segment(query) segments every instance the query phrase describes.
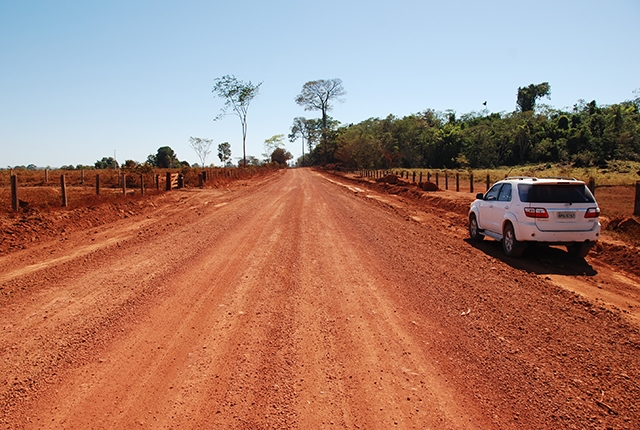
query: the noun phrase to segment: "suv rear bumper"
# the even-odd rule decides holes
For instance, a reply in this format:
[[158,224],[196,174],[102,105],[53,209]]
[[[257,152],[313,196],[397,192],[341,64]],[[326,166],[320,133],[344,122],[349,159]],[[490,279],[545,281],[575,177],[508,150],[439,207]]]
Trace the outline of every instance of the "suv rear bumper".
[[534,223],[518,223],[515,232],[517,240],[528,242],[543,242],[553,244],[569,244],[579,242],[594,242],[600,239],[601,225],[597,220],[594,229],[586,231],[542,231],[538,229]]

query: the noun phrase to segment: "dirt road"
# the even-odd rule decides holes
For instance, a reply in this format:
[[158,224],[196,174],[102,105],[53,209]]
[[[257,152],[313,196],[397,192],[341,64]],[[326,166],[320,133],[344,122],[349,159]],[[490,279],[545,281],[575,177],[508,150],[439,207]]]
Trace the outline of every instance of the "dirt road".
[[262,180],[219,190],[207,189],[168,193],[155,199],[155,208],[102,226],[73,231],[54,240],[0,258],[0,422],[3,428],[204,428],[237,429],[298,428],[417,428],[640,428],[640,333],[634,319],[560,286],[556,275],[537,274],[492,255],[491,245],[474,247],[465,240],[464,232],[433,212],[413,217],[384,201],[389,198],[306,170],[287,170]]

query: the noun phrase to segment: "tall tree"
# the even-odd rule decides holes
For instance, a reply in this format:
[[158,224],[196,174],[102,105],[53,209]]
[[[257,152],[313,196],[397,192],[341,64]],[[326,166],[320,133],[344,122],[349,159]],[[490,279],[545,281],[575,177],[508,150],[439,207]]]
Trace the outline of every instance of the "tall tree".
[[341,79],[335,77],[335,79],[310,81],[304,84],[301,92],[295,99],[296,103],[301,106],[306,110],[310,111],[317,110],[321,111],[322,117],[322,143],[326,144],[328,127],[327,112],[331,110],[333,101],[343,102],[342,96],[347,95],[343,87]]
[[250,103],[259,93],[259,89],[262,83],[255,85],[250,82],[244,82],[239,80],[232,75],[226,75],[222,77],[215,79],[213,91],[214,95],[225,100],[225,104],[220,113],[214,120],[217,120],[225,116],[230,106],[234,113],[238,116],[241,122],[242,130],[243,160],[243,165],[246,166],[246,146],[247,124],[247,114]]
[[301,137],[302,142],[302,165],[305,165],[305,142],[308,146],[310,152],[314,144],[317,140],[320,129],[320,120],[316,119],[307,119],[303,117],[296,117],[293,121],[290,134],[288,136],[291,143]]
[[223,166],[226,166],[231,157],[231,148],[229,143],[227,142],[223,142],[218,145],[218,156],[223,164]]
[[206,162],[206,159],[211,152],[210,148],[213,142],[213,139],[206,139],[194,137],[190,137],[189,141],[192,148],[195,151],[201,162],[201,166],[204,167]]
[[519,87],[517,95],[517,105],[521,112],[533,111],[537,100],[542,97],[546,97],[550,98],[550,86],[548,82],[544,82],[537,85],[532,84],[527,87]]

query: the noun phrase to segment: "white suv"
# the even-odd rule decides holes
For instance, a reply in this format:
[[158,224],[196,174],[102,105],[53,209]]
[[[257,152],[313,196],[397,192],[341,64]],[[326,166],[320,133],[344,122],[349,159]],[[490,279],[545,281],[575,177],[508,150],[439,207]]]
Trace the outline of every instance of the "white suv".
[[481,241],[486,235],[502,242],[504,251],[507,256],[518,257],[522,254],[528,242],[536,242],[552,245],[564,245],[572,256],[580,258],[585,257],[599,238],[601,226],[598,219],[600,211],[594,197],[584,182],[574,179],[521,177],[510,177],[496,183],[484,194],[478,193],[469,210],[469,232],[472,240]]

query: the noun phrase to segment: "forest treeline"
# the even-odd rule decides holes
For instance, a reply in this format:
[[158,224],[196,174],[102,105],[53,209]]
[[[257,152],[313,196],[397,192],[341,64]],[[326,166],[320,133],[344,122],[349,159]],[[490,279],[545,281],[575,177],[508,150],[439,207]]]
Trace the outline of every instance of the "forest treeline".
[[[597,165],[601,166],[614,159],[640,161],[640,98],[611,105],[599,106],[596,101],[576,103],[570,111],[558,110],[548,106],[523,103],[520,98],[526,88],[520,88],[517,111],[509,113],[472,112],[458,117],[454,111],[439,112],[428,110],[400,118],[392,115],[383,119],[373,118],[358,123],[334,127],[328,132],[325,139],[309,140],[310,151],[305,161],[305,165],[323,165],[332,164],[345,169],[376,168],[486,168],[544,162],[555,163],[570,163],[578,167]],[[534,102],[544,91],[532,96]],[[549,93],[548,83],[544,90]],[[540,89],[533,85],[527,88]]]

